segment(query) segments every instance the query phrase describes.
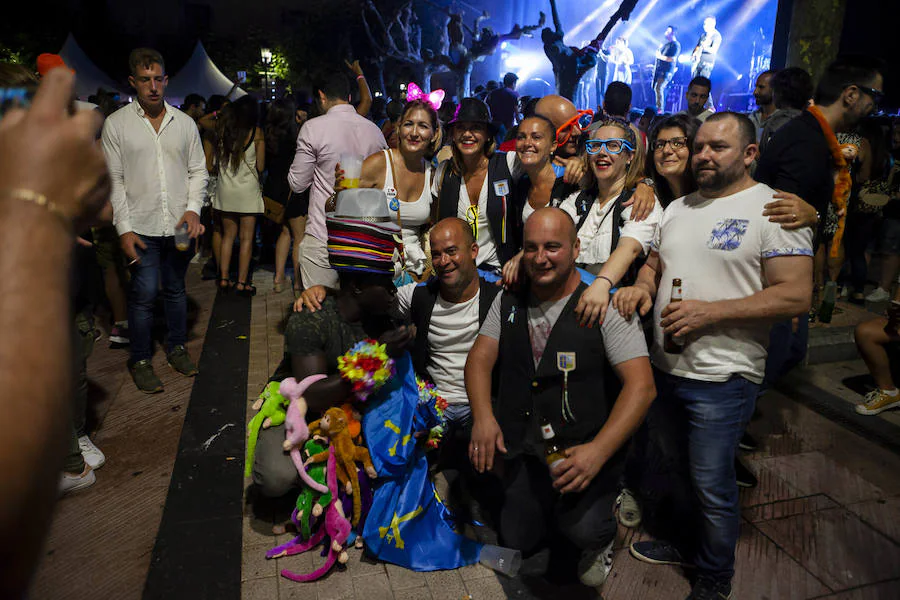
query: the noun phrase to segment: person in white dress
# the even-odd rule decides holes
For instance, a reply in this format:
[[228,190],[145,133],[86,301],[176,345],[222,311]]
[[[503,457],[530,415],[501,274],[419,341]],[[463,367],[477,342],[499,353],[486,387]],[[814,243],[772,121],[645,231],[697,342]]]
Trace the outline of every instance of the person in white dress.
[[228,290],[232,285],[229,276],[233,245],[236,237],[240,238],[237,290],[239,294],[253,296],[256,291],[249,278],[249,270],[257,216],[263,212],[264,206],[259,178],[265,166],[265,144],[263,132],[258,126],[258,102],[250,96],[245,96],[223,108],[219,116],[217,127],[218,146],[216,151],[217,185],[213,208],[220,212],[222,219],[223,231],[219,257],[220,278],[218,283],[221,289]]
[[618,37],[610,49],[608,64],[612,71],[612,76],[610,81],[620,81],[630,86],[632,82],[632,72],[631,68],[634,63],[634,57],[633,53],[629,47],[627,40],[623,37]]

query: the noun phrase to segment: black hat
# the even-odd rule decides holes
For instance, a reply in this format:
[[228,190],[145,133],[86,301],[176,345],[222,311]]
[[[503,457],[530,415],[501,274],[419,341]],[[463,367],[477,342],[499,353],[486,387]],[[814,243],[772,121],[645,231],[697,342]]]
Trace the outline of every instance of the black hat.
[[486,103],[478,98],[469,97],[463,98],[458,106],[453,118],[448,124],[451,129],[456,123],[463,122],[467,122],[484,124],[491,131],[492,135],[496,135],[497,130],[494,124],[490,110]]

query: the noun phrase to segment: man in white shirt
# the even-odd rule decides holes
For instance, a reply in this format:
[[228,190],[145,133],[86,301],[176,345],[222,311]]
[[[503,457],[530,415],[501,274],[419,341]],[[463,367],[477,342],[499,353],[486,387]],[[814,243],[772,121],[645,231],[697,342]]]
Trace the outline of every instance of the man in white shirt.
[[192,240],[204,232],[199,216],[204,201],[208,176],[205,158],[197,126],[191,118],[164,101],[164,94],[168,81],[162,56],[153,49],[141,48],[133,51],[129,58],[130,72],[129,82],[135,90],[137,101],[118,110],[107,119],[103,127],[102,142],[112,181],[113,222],[119,234],[122,247],[132,267],[131,295],[129,299],[129,327],[131,338],[129,369],[138,388],[145,393],[160,393],[164,387],[151,366],[153,309],[161,280],[163,290],[168,333],[167,358],[170,365],[186,376],[193,376],[198,372],[184,346],[187,335],[187,301],[184,278],[193,253],[175,248],[176,230],[184,229]]
[[310,189],[309,209],[305,235],[300,243],[300,266],[303,289],[318,285],[333,289],[338,287],[338,274],[330,266],[327,250],[327,232],[325,224],[325,203],[333,191],[335,165],[343,154],[353,154],[364,158],[387,147],[383,133],[373,122],[359,115],[349,102],[350,90],[347,78],[341,73],[334,73],[318,86],[316,100],[322,115],[306,122],[299,132],[295,158],[288,174],[288,181],[293,192],[298,194]]
[[[690,598],[731,598],[731,581],[734,571],[734,552],[739,533],[740,519],[734,462],[737,445],[754,410],[758,388],[763,379],[770,325],[809,310],[812,268],[812,229],[786,230],[762,216],[759,208],[769,200],[774,190],[751,179],[748,171],[757,154],[754,126],[746,116],[723,111],[708,118],[696,134],[692,168],[700,191],[672,202],[665,210],[651,254],[634,287],[620,289],[612,303],[622,314],[630,317],[635,309],[646,315],[656,297],[654,312],[655,342],[650,356],[656,369],[658,396],[648,420],[665,424],[666,447],[685,453],[679,464],[686,465],[699,505],[690,508],[680,539],[664,542],[637,542],[630,549],[635,558],[655,564],[695,564],[699,573]],[[674,279],[680,279],[684,301],[670,303]],[[683,349],[675,353],[663,338],[670,336]]]

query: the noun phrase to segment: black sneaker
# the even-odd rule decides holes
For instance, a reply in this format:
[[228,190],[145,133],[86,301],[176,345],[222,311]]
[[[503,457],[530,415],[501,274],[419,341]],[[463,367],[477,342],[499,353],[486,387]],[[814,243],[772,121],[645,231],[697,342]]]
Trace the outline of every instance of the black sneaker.
[[743,463],[740,459],[736,457],[734,462],[737,483],[739,487],[748,488],[756,487],[758,483],[758,479]]
[[730,580],[715,579],[701,574],[697,579],[692,588],[691,594],[687,598],[687,600],[730,600],[734,597]]
[[758,444],[756,439],[747,432],[745,431],[739,443],[739,449],[746,451],[754,451],[758,448]]
[[674,565],[689,568],[694,566],[685,561],[679,551],[671,544],[659,541],[644,541],[632,543],[629,549],[632,556],[641,561],[649,564],[660,565]]

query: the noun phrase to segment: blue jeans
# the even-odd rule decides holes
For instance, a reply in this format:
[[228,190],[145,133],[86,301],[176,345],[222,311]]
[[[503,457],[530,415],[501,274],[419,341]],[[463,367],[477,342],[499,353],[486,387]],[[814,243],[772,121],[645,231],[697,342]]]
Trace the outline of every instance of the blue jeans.
[[670,425],[661,446],[664,452],[672,451],[686,461],[686,468],[697,503],[688,509],[691,539],[675,541],[694,563],[700,572],[718,579],[730,579],[734,573],[734,554],[740,527],[739,502],[734,463],[738,443],[753,413],[759,385],[735,374],[727,382],[705,382],[678,377],[656,371],[656,385],[659,394],[654,404],[660,410],[656,417],[665,419]]
[[131,288],[128,310],[131,364],[152,357],[152,332],[154,308],[161,278],[168,334],[166,346],[167,353],[176,346],[185,344],[187,335],[187,298],[185,288],[185,275],[192,256],[192,252],[176,250],[173,237],[151,237],[140,235],[140,239],[146,244],[146,249],[136,248],[141,261],[131,267],[132,271]]

